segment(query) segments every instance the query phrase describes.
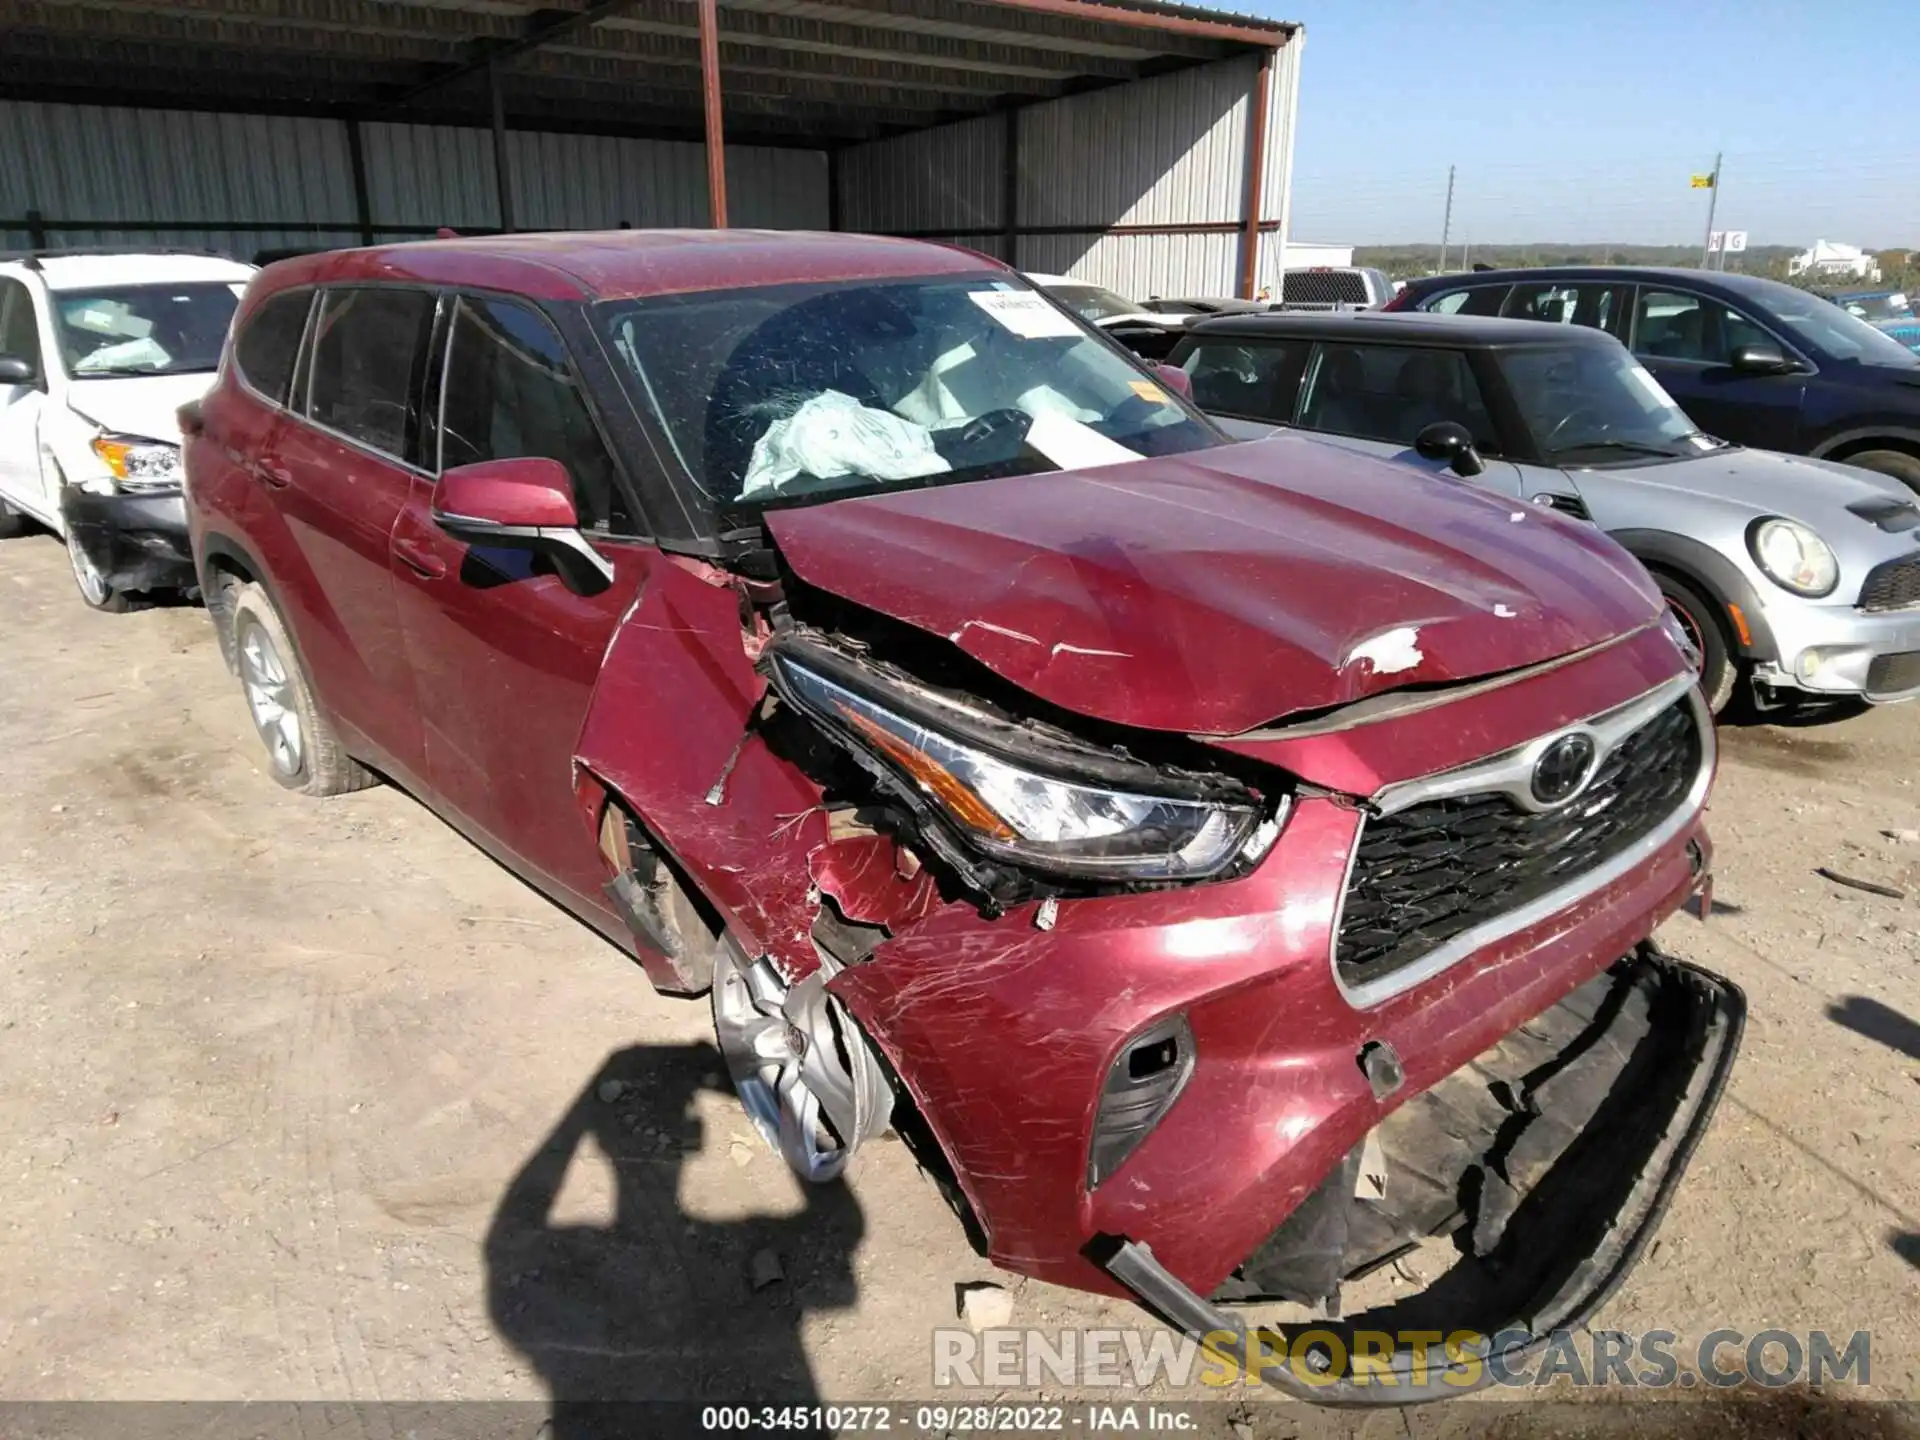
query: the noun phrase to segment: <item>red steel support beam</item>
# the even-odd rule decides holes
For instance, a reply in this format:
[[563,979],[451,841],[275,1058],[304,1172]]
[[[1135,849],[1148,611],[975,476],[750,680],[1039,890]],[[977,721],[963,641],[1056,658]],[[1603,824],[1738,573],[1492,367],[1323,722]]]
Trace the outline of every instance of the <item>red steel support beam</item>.
[[1250,106],[1251,114],[1247,148],[1248,177],[1242,235],[1240,298],[1253,299],[1255,295],[1262,215],[1263,189],[1270,93],[1275,49],[1269,48],[1261,51]]
[[728,228],[724,137],[723,128],[717,9],[717,0],[698,0],[702,86],[705,121],[705,141],[709,192],[710,226],[717,229]]

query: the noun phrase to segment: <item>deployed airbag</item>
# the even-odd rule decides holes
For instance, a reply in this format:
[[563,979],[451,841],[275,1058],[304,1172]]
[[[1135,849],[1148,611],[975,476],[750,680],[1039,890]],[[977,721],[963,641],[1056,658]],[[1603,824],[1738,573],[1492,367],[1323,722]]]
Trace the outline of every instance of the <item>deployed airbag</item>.
[[755,444],[742,487],[741,499],[781,489],[803,474],[824,480],[853,475],[899,481],[944,472],[951,468],[936,451],[927,427],[885,411],[870,408],[840,391],[826,390],[803,403],[792,415],[773,423]]

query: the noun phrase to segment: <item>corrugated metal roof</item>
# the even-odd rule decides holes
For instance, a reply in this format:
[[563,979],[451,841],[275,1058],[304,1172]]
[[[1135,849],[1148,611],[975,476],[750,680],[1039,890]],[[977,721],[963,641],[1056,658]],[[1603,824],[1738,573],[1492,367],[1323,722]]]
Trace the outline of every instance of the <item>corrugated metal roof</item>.
[[[485,73],[490,57],[501,65],[509,124],[669,138],[699,134],[698,12],[694,0],[193,0],[0,0],[0,98],[237,110],[301,111],[420,123],[484,124],[491,110]],[[898,133],[1283,44],[1293,29],[1282,22],[1149,0],[723,0],[719,8],[722,78],[730,140],[813,147]]]

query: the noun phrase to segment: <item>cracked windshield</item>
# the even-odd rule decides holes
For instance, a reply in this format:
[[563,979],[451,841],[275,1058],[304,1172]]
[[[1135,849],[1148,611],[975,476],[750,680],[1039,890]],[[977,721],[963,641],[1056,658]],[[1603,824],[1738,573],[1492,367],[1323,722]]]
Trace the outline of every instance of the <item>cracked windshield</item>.
[[161,286],[139,286],[53,294],[52,310],[59,347],[68,372],[78,379],[216,371],[226,333],[243,287],[222,283],[192,283]]
[[1181,400],[1033,290],[1002,280],[965,279],[775,287],[663,297],[602,307],[603,325],[683,465],[715,499],[751,507],[816,500],[876,490],[1107,465],[1223,443]]

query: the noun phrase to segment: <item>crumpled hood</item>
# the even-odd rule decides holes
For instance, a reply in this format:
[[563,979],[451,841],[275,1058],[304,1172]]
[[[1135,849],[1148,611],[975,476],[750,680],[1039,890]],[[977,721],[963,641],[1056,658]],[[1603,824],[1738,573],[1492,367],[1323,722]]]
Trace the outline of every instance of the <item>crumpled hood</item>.
[[[1767,451],[1732,447],[1681,461],[1571,471],[1576,484],[1597,503],[1611,486],[1692,495],[1708,495],[1747,507],[1755,514],[1782,515],[1817,528],[1830,524],[1844,507],[1863,501],[1890,499],[1914,500],[1913,493],[1896,479],[1854,466]],[[1596,507],[1596,518],[1607,524],[1606,513]]]
[[69,408],[110,432],[180,444],[181,436],[176,411],[181,405],[204,396],[218,377],[213,371],[172,375],[152,375],[117,378],[74,379],[65,394]]
[[961,484],[768,512],[766,522],[787,561],[804,582],[948,639],[1013,683],[1058,707],[1121,725],[1204,734],[1236,734],[1282,717],[1406,686],[1471,679],[1551,659],[1632,632],[1660,615],[1659,597],[1639,565],[1594,528],[1454,482],[1411,476],[1404,467],[1353,455],[1295,434],[1101,468]]

